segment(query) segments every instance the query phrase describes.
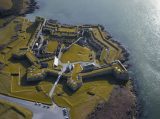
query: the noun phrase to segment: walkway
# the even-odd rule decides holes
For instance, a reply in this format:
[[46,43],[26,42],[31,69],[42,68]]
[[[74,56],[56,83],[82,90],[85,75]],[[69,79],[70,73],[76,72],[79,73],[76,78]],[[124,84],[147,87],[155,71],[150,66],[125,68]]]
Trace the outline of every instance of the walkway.
[[60,74],[59,75],[57,79],[49,93],[49,98],[50,96],[51,100],[54,93],[54,89],[55,91],[56,86],[58,83],[63,73],[65,72],[68,65],[63,65],[62,71],[58,73]]

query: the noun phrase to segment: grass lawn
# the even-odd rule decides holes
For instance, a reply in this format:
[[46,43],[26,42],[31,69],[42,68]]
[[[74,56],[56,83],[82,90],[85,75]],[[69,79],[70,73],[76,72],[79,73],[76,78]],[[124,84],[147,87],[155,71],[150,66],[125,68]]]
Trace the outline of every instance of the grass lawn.
[[57,41],[53,41],[51,40],[48,42],[47,51],[52,53],[57,49],[58,43]]
[[[56,94],[54,97],[54,99],[56,103],[57,104],[64,107],[68,107],[72,110],[70,110],[71,114],[71,118],[74,119],[82,119],[86,118],[87,115],[92,112],[95,106],[101,101],[107,101],[114,86],[114,85],[109,83],[106,79],[107,78],[98,77],[100,78],[93,79],[90,83],[90,81],[84,83],[82,87],[77,91],[75,93],[71,93],[67,87],[62,83],[63,84],[58,84],[58,86],[56,89]],[[95,95],[89,95],[88,92],[91,92]],[[58,94],[63,94],[60,96],[58,96]],[[65,81],[64,82],[65,84]]]
[[58,31],[63,32],[69,32],[67,33],[72,32],[76,32],[77,31],[76,27],[69,28],[65,27],[67,28],[63,27],[60,27],[58,30]]
[[8,43],[11,39],[12,36],[16,34],[15,29],[16,24],[14,23],[13,22],[13,21],[9,23],[6,27],[0,28],[0,45],[2,45]]
[[72,80],[77,80],[77,77],[79,73],[83,70],[80,65],[81,64],[76,64],[75,63],[74,68],[72,72],[72,76],[71,74],[72,78]]
[[0,72],[0,93],[10,94],[8,93],[10,93],[11,85],[11,78],[10,74]]
[[90,62],[90,58],[89,55],[92,54],[91,50],[85,47],[80,46],[76,44],[75,44],[71,46],[69,50],[68,48],[68,52],[67,50],[63,55],[62,53],[61,61],[64,63],[68,63],[69,60],[71,63],[76,62],[82,61],[83,62]]

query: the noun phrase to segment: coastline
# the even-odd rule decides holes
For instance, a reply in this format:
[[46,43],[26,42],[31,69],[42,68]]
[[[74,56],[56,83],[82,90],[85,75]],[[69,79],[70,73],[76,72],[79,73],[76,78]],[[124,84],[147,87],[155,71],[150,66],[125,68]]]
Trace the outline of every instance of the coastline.
[[116,86],[112,92],[112,93],[108,102],[100,102],[95,109],[88,117],[88,119],[135,119],[137,115],[135,110],[136,108],[135,97],[131,91],[126,87]]
[[88,115],[87,119],[138,119],[140,114],[139,110],[141,107],[138,102],[137,95],[133,82],[134,81],[130,79],[127,85],[128,86],[124,86],[120,85],[115,86],[111,94],[110,95],[109,99],[106,103],[106,101],[100,102],[96,105],[93,111]]
[[[96,105],[94,110],[88,115],[87,119],[124,119],[138,119],[139,115],[139,113],[138,112],[140,107],[138,102],[136,90],[135,84],[133,79],[130,76],[130,79],[126,85],[125,86],[119,85],[115,86],[115,87],[112,92],[110,96],[108,101],[106,102],[103,101]],[[126,62],[129,61],[129,55],[130,55],[128,51],[121,43],[114,39],[113,38],[108,31],[106,31],[104,27],[100,25],[100,26],[102,30],[105,34],[105,37],[110,39],[113,43],[117,44],[118,47],[122,49],[122,54],[123,56],[121,60],[120,60],[127,70],[128,69],[129,69],[131,65],[128,63]]]
[[36,9],[40,8],[37,6],[37,2],[34,0],[12,0],[12,5],[13,3],[12,8],[6,10],[4,9],[0,9],[0,18],[4,18],[12,16],[22,16],[26,14],[33,13],[35,9]]
[[37,7],[37,2],[34,0],[25,0],[28,1],[27,5],[24,9],[24,13],[23,11],[22,14],[19,15],[24,15],[32,13],[36,10],[34,9],[39,9],[38,5]]

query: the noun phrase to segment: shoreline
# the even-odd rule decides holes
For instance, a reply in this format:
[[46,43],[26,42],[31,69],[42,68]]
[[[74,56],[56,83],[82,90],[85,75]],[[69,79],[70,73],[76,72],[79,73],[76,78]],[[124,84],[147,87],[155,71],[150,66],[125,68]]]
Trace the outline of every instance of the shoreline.
[[12,16],[26,16],[24,15],[32,13],[36,10],[34,9],[39,9],[38,5],[37,7],[37,2],[34,0],[12,0],[12,5],[13,3],[12,8],[6,10],[4,9],[0,9],[0,18],[4,18]]
[[137,106],[135,102],[136,101],[136,97],[135,96],[132,92],[132,91],[127,88],[129,87],[126,87],[116,86],[113,90],[108,101],[106,102],[100,102],[93,111],[89,116],[88,114],[88,119],[106,119],[107,116],[107,119],[133,119],[137,118],[137,113],[136,106]]
[[24,15],[33,13],[36,9],[39,9],[39,6],[37,6],[37,2],[34,0],[26,0],[29,2],[27,7],[25,7],[27,8],[23,10],[25,10],[24,13],[23,13],[19,15]]
[[[128,86],[123,86],[119,85],[114,88],[110,96],[108,101],[106,102],[101,102],[96,105],[94,110],[88,115],[87,119],[106,119],[106,118],[104,118],[108,115],[105,115],[104,117],[101,116],[103,112],[100,112],[100,110],[102,110],[106,108],[107,105],[107,109],[109,104],[109,108],[111,108],[112,109],[108,109],[108,111],[112,110],[113,107],[114,109],[115,104],[117,100],[111,101],[113,100],[113,96],[114,94],[116,98],[117,96],[117,92],[123,92],[120,90],[124,88],[124,91],[129,92],[126,94],[131,95],[132,100],[131,103],[133,104],[131,109],[130,110],[128,106],[128,111],[126,112],[127,116],[128,114],[127,119],[138,119],[140,114],[142,113],[138,110],[142,107],[138,105],[140,104],[138,103],[140,103],[137,98],[137,91],[135,85],[134,78],[133,80],[130,76],[129,84],[125,84]],[[130,55],[127,49],[118,41],[114,39],[110,33],[106,30],[105,30],[104,26],[100,25],[101,28],[104,33],[105,31],[106,38],[109,37],[110,40],[114,43],[120,48],[122,49],[123,58],[120,60],[127,70],[128,69],[129,69],[131,65],[128,63],[126,62],[129,61],[129,57]],[[112,117],[108,118],[107,119],[116,119],[118,118],[111,115],[108,116],[110,116]],[[123,111],[122,113],[120,109],[118,112],[123,115]],[[127,101],[125,96],[124,101],[124,102],[129,101],[128,99]],[[113,102],[110,104],[114,103],[113,104],[112,106],[108,103]],[[122,116],[122,118],[118,117],[120,119],[124,119]],[[98,117],[97,114],[100,113],[100,114]],[[112,114],[113,114],[113,112],[109,112]],[[117,114],[117,110],[115,113]],[[121,108],[123,108],[122,105]],[[107,113],[107,111],[104,112]],[[108,33],[109,35],[107,36]],[[121,103],[120,101],[119,103]],[[123,103],[123,100],[122,101]],[[100,116],[102,117],[99,117]]]

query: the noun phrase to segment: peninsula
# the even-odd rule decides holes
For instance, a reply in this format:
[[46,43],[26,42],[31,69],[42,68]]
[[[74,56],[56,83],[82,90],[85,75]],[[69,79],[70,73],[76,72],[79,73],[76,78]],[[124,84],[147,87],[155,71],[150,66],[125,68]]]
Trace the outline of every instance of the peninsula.
[[57,107],[60,111],[59,115],[63,115],[64,119],[72,118],[70,119],[83,119],[87,118],[91,119],[98,118],[102,119],[106,116],[115,119],[119,117],[122,119],[132,118],[136,115],[135,106],[135,97],[132,92],[132,86],[126,66],[123,63],[128,59],[128,54],[124,48],[119,43],[115,41],[107,31],[105,31],[103,26],[99,25],[92,25],[88,24],[84,25],[76,25],[60,24],[57,20],[47,19],[37,16],[34,23],[23,17],[17,17],[12,20],[4,27],[0,31],[1,36],[0,45],[0,93],[12,97],[29,101],[35,102],[35,105],[44,104],[49,106],[43,107],[49,110]]

